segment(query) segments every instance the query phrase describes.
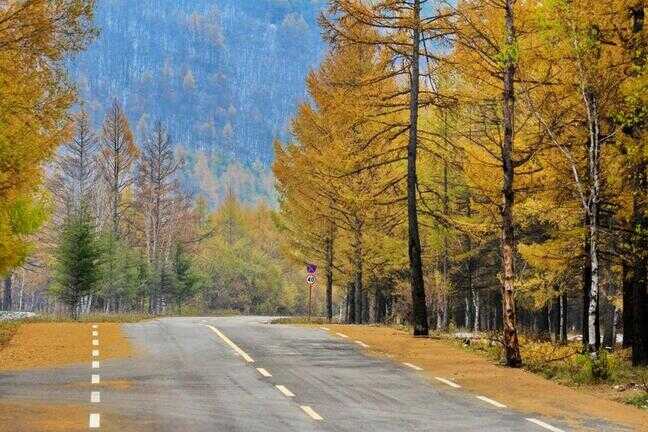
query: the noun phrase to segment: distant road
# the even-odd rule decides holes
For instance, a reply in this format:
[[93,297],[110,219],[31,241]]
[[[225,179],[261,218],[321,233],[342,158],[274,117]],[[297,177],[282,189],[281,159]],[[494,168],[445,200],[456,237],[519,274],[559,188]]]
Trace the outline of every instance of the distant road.
[[[542,432],[548,429],[525,420],[525,416],[508,409],[500,409],[444,382],[432,383],[424,379],[415,368],[364,354],[362,344],[317,328],[268,324],[268,317],[225,317],[221,318],[169,318],[123,325],[138,355],[130,359],[94,361],[86,366],[0,376],[0,395],[18,400],[38,397],[61,403],[77,403],[81,399],[90,414],[88,426],[99,426],[99,430],[175,432],[229,432],[242,431],[296,432],[319,431],[364,432],[435,431]],[[96,331],[97,345],[92,347],[98,360],[103,346],[100,323]]]

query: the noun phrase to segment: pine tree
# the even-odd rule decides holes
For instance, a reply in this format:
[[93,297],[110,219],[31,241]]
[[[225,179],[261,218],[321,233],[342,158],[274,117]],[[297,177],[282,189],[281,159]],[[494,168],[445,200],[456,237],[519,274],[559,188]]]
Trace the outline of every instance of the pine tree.
[[81,298],[94,292],[101,277],[100,268],[101,251],[97,239],[94,227],[86,210],[82,210],[72,215],[66,220],[56,252],[56,271],[55,275],[56,283],[54,290],[57,297],[67,306],[72,317],[78,320],[79,312],[79,303]]

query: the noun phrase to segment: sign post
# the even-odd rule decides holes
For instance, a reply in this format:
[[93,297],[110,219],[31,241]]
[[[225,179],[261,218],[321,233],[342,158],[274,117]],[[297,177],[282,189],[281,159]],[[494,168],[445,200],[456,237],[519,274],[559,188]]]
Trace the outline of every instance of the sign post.
[[306,268],[307,274],[306,281],[309,287],[308,315],[308,321],[311,322],[312,304],[312,289],[314,284],[316,280],[315,275],[317,268],[316,264],[312,264],[308,263]]

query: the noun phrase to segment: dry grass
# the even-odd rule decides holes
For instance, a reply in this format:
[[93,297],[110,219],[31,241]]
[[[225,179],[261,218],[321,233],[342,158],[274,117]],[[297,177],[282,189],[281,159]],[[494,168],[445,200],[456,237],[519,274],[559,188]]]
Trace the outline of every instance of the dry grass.
[[[15,335],[0,353],[0,370],[19,370],[62,366],[70,364],[89,362],[91,357],[91,323],[51,322],[49,323],[29,323],[20,325]],[[120,358],[130,357],[133,353],[132,349],[122,332],[120,323],[101,323],[99,327],[99,335],[101,355],[101,359]]]
[[345,333],[351,338],[360,340],[370,345],[370,352],[396,360],[413,363],[425,369],[425,374],[432,380],[436,375],[454,380],[463,386],[465,390],[492,398],[520,411],[533,413],[563,420],[572,426],[574,430],[589,431],[597,430],[586,425],[590,418],[604,419],[610,422],[620,424],[637,431],[648,431],[648,413],[636,408],[605,399],[597,395],[567,387],[545,379],[528,371],[503,367],[481,355],[467,351],[447,340],[427,338],[414,338],[404,331],[387,327],[340,325],[327,325],[332,331]]

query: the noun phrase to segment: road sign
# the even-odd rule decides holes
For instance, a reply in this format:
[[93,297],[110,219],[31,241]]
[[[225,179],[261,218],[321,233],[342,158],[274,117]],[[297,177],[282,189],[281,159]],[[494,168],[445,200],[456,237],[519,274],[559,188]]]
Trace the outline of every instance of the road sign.
[[307,265],[307,273],[311,274],[315,274],[317,269],[317,265],[310,263],[308,264]]
[[316,279],[314,275],[311,274],[307,276],[306,281],[309,285],[313,285],[314,284]]

